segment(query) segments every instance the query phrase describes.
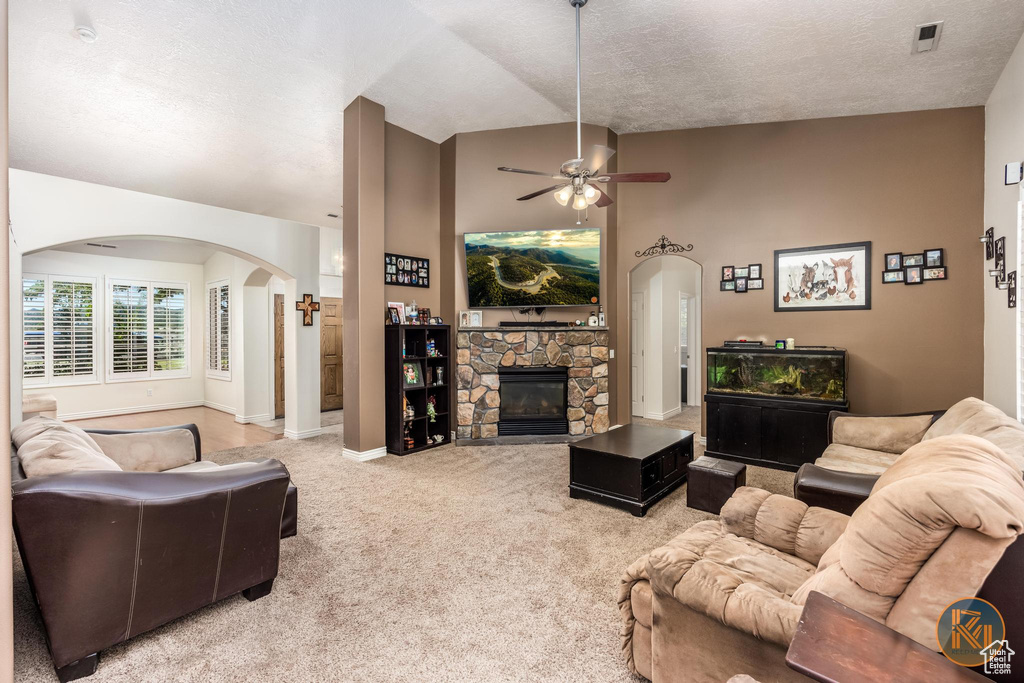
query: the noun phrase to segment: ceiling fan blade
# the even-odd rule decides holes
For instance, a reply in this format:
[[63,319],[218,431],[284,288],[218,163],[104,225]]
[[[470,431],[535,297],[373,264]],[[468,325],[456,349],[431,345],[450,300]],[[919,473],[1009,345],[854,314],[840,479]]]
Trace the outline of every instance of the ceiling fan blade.
[[606,207],[614,203],[614,200],[605,193],[601,189],[594,186],[601,196],[595,204],[597,207],[602,208]]
[[638,172],[636,173],[616,173],[604,174],[590,178],[594,181],[607,183],[622,182],[667,182],[671,177],[670,173],[666,172]]
[[565,184],[563,183],[539,190],[529,194],[523,196],[518,198],[517,201],[525,201],[562,188]]
[[497,167],[499,171],[540,176],[554,178],[562,178],[561,175],[543,172],[505,167]]
[[615,150],[603,145],[593,145],[586,157],[586,163],[584,167],[595,174],[616,152]]

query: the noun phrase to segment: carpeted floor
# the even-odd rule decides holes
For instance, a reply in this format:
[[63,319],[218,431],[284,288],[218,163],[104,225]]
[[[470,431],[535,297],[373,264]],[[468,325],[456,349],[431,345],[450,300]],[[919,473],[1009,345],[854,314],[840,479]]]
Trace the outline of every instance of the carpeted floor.
[[[343,460],[340,428],[305,441],[281,440],[215,454],[208,459],[223,463],[263,457],[278,458],[287,465],[300,492],[299,536],[282,541],[280,572],[272,594],[252,604],[237,595],[104,652],[92,681],[633,681],[620,658],[615,597],[618,578],[627,563],[708,515],[685,507],[685,486],[654,507],[645,518],[585,501],[572,500],[567,496],[568,446],[445,447],[403,458],[389,456],[362,464]],[[38,616],[18,559],[15,563],[15,676],[18,681],[54,680]],[[792,474],[750,467],[747,483],[788,495]],[[672,421],[683,427],[686,415]]]

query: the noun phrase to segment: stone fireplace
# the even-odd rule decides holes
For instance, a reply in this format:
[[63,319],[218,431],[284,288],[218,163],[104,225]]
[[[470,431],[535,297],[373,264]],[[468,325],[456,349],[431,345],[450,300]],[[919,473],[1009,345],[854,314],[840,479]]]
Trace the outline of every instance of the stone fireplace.
[[[505,327],[462,329],[457,332],[457,439],[462,440],[491,439],[507,435],[568,433],[571,437],[606,432],[609,426],[608,406],[609,402],[608,377],[609,334],[607,328],[563,328]],[[564,380],[565,402],[556,406],[559,416],[554,414],[558,396],[556,384]],[[509,379],[514,384],[502,390],[502,383]],[[502,406],[502,396],[513,404]]]

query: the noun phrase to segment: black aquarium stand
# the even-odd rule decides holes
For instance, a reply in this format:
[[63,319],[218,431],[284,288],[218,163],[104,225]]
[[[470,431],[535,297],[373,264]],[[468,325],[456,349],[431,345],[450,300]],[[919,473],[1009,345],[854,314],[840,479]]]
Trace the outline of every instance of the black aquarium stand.
[[707,429],[706,455],[767,467],[795,471],[804,463],[812,462],[821,456],[828,444],[828,421],[830,411],[848,412],[848,402],[826,402],[806,399],[753,397],[730,394],[708,393],[704,397],[706,405]]
[[[390,325],[385,327],[385,391],[386,413],[386,445],[388,453],[406,455],[449,443],[451,435],[450,383],[455,380],[451,360],[452,343],[450,325]],[[406,362],[418,368],[421,376],[417,386],[410,386],[406,381],[404,369]],[[428,400],[432,396],[435,401],[436,418],[431,423],[427,413]],[[414,409],[414,417],[408,419],[403,411],[404,398]],[[434,444],[427,438],[442,434],[445,440]],[[428,343],[434,341],[434,355],[428,354]],[[406,443],[406,433],[412,440],[411,444]]]

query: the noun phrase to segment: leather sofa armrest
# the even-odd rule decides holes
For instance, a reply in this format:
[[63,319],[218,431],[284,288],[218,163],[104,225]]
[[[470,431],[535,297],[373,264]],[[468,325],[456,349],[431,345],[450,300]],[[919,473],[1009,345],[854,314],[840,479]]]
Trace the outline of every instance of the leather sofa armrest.
[[794,477],[794,497],[810,506],[826,508],[849,515],[867,498],[878,477],[878,475],[846,472],[828,469],[808,463],[801,466]]
[[208,604],[273,579],[278,571],[281,522],[289,478],[287,467],[275,460],[261,460],[235,467],[196,472],[149,472],[87,471],[25,479],[12,486],[13,526],[28,578],[39,605],[54,662],[58,668]]

